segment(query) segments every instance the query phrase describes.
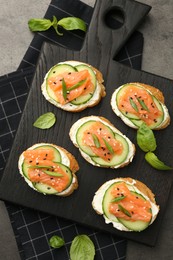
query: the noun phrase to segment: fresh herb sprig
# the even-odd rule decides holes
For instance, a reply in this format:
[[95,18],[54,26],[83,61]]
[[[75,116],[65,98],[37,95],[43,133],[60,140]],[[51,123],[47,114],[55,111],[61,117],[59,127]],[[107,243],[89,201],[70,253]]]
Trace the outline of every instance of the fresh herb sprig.
[[[70,249],[70,259],[73,260],[94,260],[95,252],[95,248],[94,244],[90,238],[86,235],[83,234],[75,236],[71,244]],[[49,240],[49,245],[53,248],[60,248],[65,245],[65,243],[64,239],[56,235],[53,235]]]
[[33,125],[35,127],[41,129],[48,129],[54,125],[56,121],[56,117],[55,117],[54,113],[50,112],[43,114],[37,118]]
[[63,18],[58,21],[56,17],[54,15],[52,21],[49,19],[44,19],[46,18],[41,19],[33,18],[28,21],[28,25],[30,30],[33,32],[35,32],[46,31],[52,27],[54,28],[57,34],[57,35],[61,36],[64,34],[58,30],[61,27],[66,30],[81,30],[85,32],[86,32],[87,26],[86,28],[86,23],[81,19],[77,17],[67,17]]
[[157,146],[155,137],[153,132],[144,122],[139,128],[137,131],[137,143],[140,148],[145,152],[147,152],[145,155],[145,160],[154,168],[158,170],[172,170],[173,168],[164,164],[161,160],[159,160],[157,156],[154,154],[154,150],[155,152]]

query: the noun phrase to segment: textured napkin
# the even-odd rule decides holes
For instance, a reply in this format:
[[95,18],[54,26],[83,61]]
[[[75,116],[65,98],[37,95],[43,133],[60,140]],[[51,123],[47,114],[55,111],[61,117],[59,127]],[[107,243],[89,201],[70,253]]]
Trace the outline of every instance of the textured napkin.
[[[119,237],[114,236],[97,231],[66,220],[27,208],[14,205],[6,202],[6,206],[8,211],[17,242],[21,259],[36,259],[43,260],[56,259],[69,260],[69,251],[71,243],[74,237],[79,234],[85,234],[89,236],[94,243],[96,251],[95,260],[103,259],[108,260],[125,259],[126,251],[126,245],[127,241]],[[0,178],[1,178],[14,138],[21,116],[30,87],[31,82],[33,77],[41,48],[44,41],[49,41],[55,44],[59,44],[65,47],[79,50],[82,45],[84,37],[83,33],[78,31],[64,32],[64,37],[57,37],[53,30],[43,33],[35,34],[35,35],[24,57],[19,66],[18,70],[9,74],[0,77]],[[50,18],[54,15],[59,18],[66,17],[71,15],[81,17],[88,25],[92,15],[93,9],[85,4],[76,0],[52,0],[46,13],[44,18]],[[143,44],[143,37],[141,33],[135,32],[115,58],[115,60],[136,69],[140,69],[141,65]],[[63,237],[66,243],[64,247],[57,249],[50,248],[48,241],[52,235],[57,235]]]

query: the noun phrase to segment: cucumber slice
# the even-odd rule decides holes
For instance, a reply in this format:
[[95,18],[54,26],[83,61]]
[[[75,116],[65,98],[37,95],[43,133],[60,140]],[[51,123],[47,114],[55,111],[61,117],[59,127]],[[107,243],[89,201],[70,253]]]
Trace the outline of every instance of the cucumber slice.
[[139,221],[134,221],[134,222],[122,219],[123,218],[118,218],[118,221],[122,224],[128,229],[134,231],[138,231],[138,232],[142,231],[148,227],[150,222],[146,222],[138,220]]
[[49,145],[44,145],[42,146],[36,147],[35,150],[37,150],[41,148],[42,149],[49,149],[53,150],[54,154],[54,158],[53,161],[57,162],[61,162],[61,155],[59,151],[57,151],[59,150],[54,147]]
[[[49,149],[53,150],[54,154],[54,161],[57,162],[61,162],[61,155],[59,151],[54,147],[49,145],[42,145],[44,146],[39,146],[34,149],[37,150],[41,148],[42,149]],[[29,168],[30,164],[26,163],[25,159],[22,165],[22,170],[25,177],[29,179],[28,174],[28,166]]]
[[68,64],[59,64],[54,66],[53,66],[48,73],[46,80],[46,86],[47,92],[50,97],[51,98],[57,102],[58,102],[56,95],[55,95],[53,90],[49,87],[48,82],[49,78],[57,76],[59,74],[61,74],[67,72],[74,72],[78,70],[74,67]]
[[[156,97],[149,93],[152,98],[153,102],[153,104],[157,107],[160,112],[161,110],[161,116],[157,118],[157,120],[152,123],[149,127],[152,129],[154,129],[156,128],[163,122],[164,118],[164,113],[162,105],[158,100]],[[141,118],[134,114],[127,112],[129,111],[124,111],[120,110],[120,112],[132,122],[135,126],[140,127],[143,122],[144,122]],[[118,105],[118,100],[119,100],[121,96],[123,96],[125,89],[125,88],[129,86],[129,84],[125,84],[118,92],[116,96],[116,102]],[[142,89],[142,87],[138,86],[137,87]]]
[[85,103],[89,101],[92,97],[95,91],[97,82],[95,73],[92,68],[84,64],[80,64],[82,65],[77,65],[75,68],[78,70],[76,71],[88,70],[89,73],[91,77],[91,82],[93,83],[94,87],[94,91],[90,93],[83,95],[77,98],[70,102],[71,103],[74,105],[80,105]]
[[[123,225],[128,229],[134,231],[141,231],[145,229],[149,226],[150,222],[149,220],[149,222],[139,221],[141,220],[133,221],[125,220],[121,218],[117,218],[112,214],[109,211],[109,205],[110,203],[113,199],[114,198],[111,193],[112,189],[120,183],[121,182],[117,182],[117,183],[112,184],[106,191],[103,198],[102,205],[103,210],[104,214],[107,218],[113,222],[119,222]],[[133,191],[130,192],[141,198],[145,200],[145,198],[140,194]],[[130,190],[134,187],[133,186],[126,184]]]
[[115,154],[111,160],[112,161],[108,161],[108,162],[99,157],[93,157],[91,158],[93,161],[101,166],[115,166],[123,163],[126,159],[128,155],[129,151],[129,147],[127,142],[125,138],[122,136],[116,133],[115,136],[116,139],[122,143],[123,147],[123,151],[120,155],[116,154]]
[[33,183],[34,188],[41,193],[46,194],[51,194],[49,195],[53,194],[51,195],[56,194],[57,194],[57,190],[56,190],[52,187],[42,183]]
[[[95,156],[95,155],[89,146],[83,144],[83,133],[92,127],[93,126],[91,125],[97,121],[91,120],[89,121],[88,121],[79,127],[79,128],[76,134],[76,140],[78,145],[81,150],[90,156]],[[114,137],[114,133],[113,132],[108,126],[104,125],[107,129],[112,137]]]
[[77,69],[71,65],[63,63],[64,64],[58,64],[52,67],[49,71],[47,76],[47,80],[52,77],[54,77],[60,74],[62,74],[66,72],[73,72],[77,71]]

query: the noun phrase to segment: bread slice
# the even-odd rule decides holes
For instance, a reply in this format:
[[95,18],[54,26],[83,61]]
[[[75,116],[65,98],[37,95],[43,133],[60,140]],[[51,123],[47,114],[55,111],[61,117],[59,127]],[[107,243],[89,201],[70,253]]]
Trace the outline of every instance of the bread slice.
[[[157,216],[159,212],[159,207],[156,203],[155,196],[151,190],[143,183],[137,180],[136,180],[129,177],[125,178],[116,178],[108,181],[103,184],[96,192],[93,198],[92,202],[92,206],[96,213],[100,215],[103,215],[106,224],[112,223],[114,228],[115,228],[121,231],[136,231],[138,232],[143,230],[153,223]],[[149,202],[151,206],[151,220],[147,222],[143,221],[131,221],[121,221],[121,219],[108,212],[105,203],[107,204],[111,203],[109,199],[107,199],[109,195],[104,195],[109,193],[108,192],[114,184],[122,183],[121,182],[125,183],[130,191],[134,194],[136,194],[139,198],[139,196]],[[121,203],[120,199],[117,203]]]
[[[70,177],[69,177],[71,181],[69,181],[69,184],[65,188],[60,191],[59,191],[55,188],[54,187],[52,183],[45,184],[44,182],[38,181],[38,185],[36,182],[32,182],[29,178],[29,176],[27,172],[29,168],[27,167],[32,167],[35,171],[39,170],[40,172],[40,168],[36,169],[35,169],[33,165],[27,162],[26,164],[25,155],[25,151],[21,154],[19,158],[18,165],[19,171],[21,175],[30,187],[39,192],[43,193],[44,195],[49,194],[60,196],[64,196],[62,197],[69,196],[75,190],[78,188],[78,182],[77,177],[75,173],[79,170],[79,166],[78,163],[73,155],[65,149],[61,147],[54,144],[44,143],[37,143],[39,144],[35,144],[26,150],[27,151],[38,149],[49,149],[49,148],[53,149],[56,155],[54,160],[56,160],[57,165],[62,166],[63,171],[67,171]],[[51,179],[53,183],[53,181],[58,181],[57,177],[53,178],[55,177],[52,175],[47,175],[47,177]],[[36,168],[39,165],[39,159],[35,159],[38,160],[36,164]],[[41,168],[41,171],[47,169],[45,170],[50,170],[43,167],[45,168]],[[60,180],[63,177],[59,177]]]
[[[73,124],[69,132],[70,138],[73,143],[79,150],[84,159],[93,165],[99,167],[112,168],[114,169],[126,166],[132,161],[135,153],[135,147],[133,143],[114,126],[110,121],[103,117],[95,116],[89,116],[87,117],[83,117]],[[90,134],[91,134],[90,138],[97,136],[96,138],[100,138],[100,147],[98,147],[99,151],[97,149],[96,154],[92,151],[98,145],[92,142],[90,146],[84,144],[85,140],[81,141],[83,137],[83,133],[85,134],[88,129]],[[91,126],[93,122],[99,124],[103,125],[103,129],[107,128],[106,129],[106,133],[100,131],[100,130],[96,133],[91,131]],[[116,140],[122,148],[121,153],[116,152],[112,151],[107,143],[113,146],[111,142],[115,142]],[[102,155],[101,160],[98,154],[102,148],[104,152],[104,156],[106,156],[106,161]],[[110,133],[110,136],[106,136],[106,135]],[[104,142],[106,138],[107,142]],[[84,133],[83,130],[81,130],[84,129]],[[103,133],[103,137],[102,134]]]
[[[128,83],[121,86],[114,91],[112,95],[111,102],[111,106],[115,114],[121,118],[125,124],[126,124],[130,127],[137,129],[138,129],[141,123],[144,122],[152,129],[155,130],[160,130],[166,128],[170,123],[170,116],[167,108],[165,104],[164,103],[164,98],[163,94],[160,90],[155,87],[145,84],[136,82],[134,83]],[[121,97],[121,93],[124,87],[131,87],[135,86],[141,88],[147,92],[152,99],[151,107],[148,103],[145,109],[145,106],[148,101],[146,100],[142,100],[142,96],[138,100],[136,99],[137,95],[135,97],[135,93],[132,93],[132,103],[133,101],[138,105],[137,109],[140,113],[140,116],[136,114],[136,110],[135,106],[132,114],[127,111],[124,110],[125,108],[120,109],[120,105],[118,105],[118,101],[119,101]],[[154,107],[159,110],[158,111],[159,115],[158,117],[156,113],[156,118],[154,118],[155,117],[153,107]],[[153,116],[153,121],[154,122],[149,122],[148,118],[152,118]],[[131,95],[129,92],[129,100],[128,102],[130,107],[130,101]],[[140,104],[139,102],[143,102],[143,105],[142,103]],[[147,107],[150,106],[149,108]]]
[[[57,64],[50,69],[45,76],[44,80],[41,87],[42,92],[47,101],[48,101],[59,108],[60,108],[66,111],[73,112],[79,112],[89,107],[92,107],[97,105],[106,94],[104,85],[102,83],[104,82],[103,77],[101,72],[91,65],[88,64],[83,62],[77,61],[65,61]],[[90,95],[88,99],[81,100],[77,105],[73,100],[64,104],[60,104],[57,99],[56,95],[51,91],[48,91],[47,81],[49,76],[52,71],[53,70],[60,65],[69,65],[73,67],[74,68],[76,68],[76,66],[82,65],[86,66],[83,68],[85,69],[89,68],[89,70],[93,76],[93,81],[95,85],[95,89],[94,92],[87,94]],[[77,91],[77,87],[76,89],[73,91]],[[68,93],[67,95],[67,100],[68,98]]]

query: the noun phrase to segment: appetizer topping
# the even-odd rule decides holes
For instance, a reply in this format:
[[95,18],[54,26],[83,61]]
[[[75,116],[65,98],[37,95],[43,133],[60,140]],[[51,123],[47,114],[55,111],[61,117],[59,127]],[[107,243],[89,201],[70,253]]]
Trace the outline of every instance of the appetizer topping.
[[123,114],[128,115],[133,115],[145,122],[148,126],[152,125],[154,121],[156,124],[159,117],[163,116],[163,111],[159,108],[155,102],[151,93],[144,88],[132,84],[128,84],[123,87],[121,92],[119,96],[118,95],[117,104],[118,108]]
[[60,162],[61,161],[61,157],[58,151],[50,146],[44,146],[38,147],[35,149],[29,149],[23,152],[24,161],[23,162],[23,166],[22,168],[25,176],[37,189],[37,185],[39,188],[45,187],[49,190],[53,188],[53,191],[60,193],[68,188],[68,187],[71,183],[72,179],[72,173],[70,169],[65,165]]
[[91,81],[91,77],[87,69],[80,71],[69,72],[65,72],[57,75],[55,77],[53,76],[48,79],[48,85],[54,93],[56,97],[58,102],[63,105],[78,98],[79,96],[88,94],[89,93],[93,93],[95,87]]
[[82,141],[84,146],[86,145],[90,147],[94,154],[99,157],[106,161],[110,161],[112,158],[114,154],[116,154],[120,155],[122,152],[123,148],[122,143],[115,138],[114,134],[110,132],[106,126],[101,122],[97,121],[98,122],[93,122],[88,129],[83,132],[83,134]]
[[136,193],[130,191],[124,182],[120,182],[122,183],[115,184],[112,189],[111,194],[112,195],[114,199],[110,201],[109,209],[110,213],[117,217],[117,218],[121,218],[126,220],[133,221],[142,220],[140,221],[148,222],[150,221],[152,216],[151,209],[151,205],[149,201],[144,199],[142,196],[140,196]]

